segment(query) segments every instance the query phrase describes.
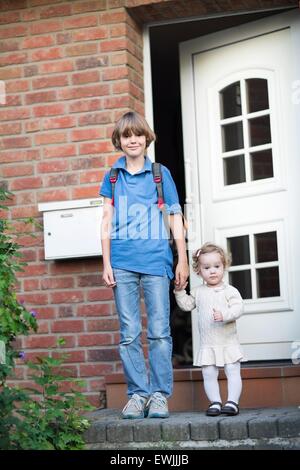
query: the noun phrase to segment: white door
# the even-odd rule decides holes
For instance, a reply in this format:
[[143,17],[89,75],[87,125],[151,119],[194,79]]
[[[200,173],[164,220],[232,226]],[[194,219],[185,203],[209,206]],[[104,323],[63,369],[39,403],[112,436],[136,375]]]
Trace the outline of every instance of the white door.
[[[299,226],[298,221],[300,159],[294,119],[297,115],[299,129],[299,108],[295,114],[293,99],[293,63],[298,61],[296,38],[299,33],[299,12],[293,12],[293,16],[284,14],[182,43],[180,48],[184,145],[187,194],[187,201],[190,205],[188,216],[190,224],[195,230],[190,232],[190,250],[207,241],[213,241],[227,248],[232,253],[232,265],[228,273],[228,281],[239,289],[245,301],[245,314],[238,322],[239,336],[248,360],[288,359],[292,357],[292,349],[300,337],[300,291],[296,287],[296,270],[299,265]],[[192,275],[192,285],[199,284],[199,279]],[[194,346],[199,339],[194,334]]]

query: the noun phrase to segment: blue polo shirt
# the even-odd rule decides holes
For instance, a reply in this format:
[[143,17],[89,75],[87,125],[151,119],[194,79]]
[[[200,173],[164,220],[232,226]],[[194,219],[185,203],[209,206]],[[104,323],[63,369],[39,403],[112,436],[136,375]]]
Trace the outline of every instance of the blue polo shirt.
[[[150,158],[145,157],[144,167],[138,172],[132,175],[126,170],[126,159],[124,155],[112,166],[119,169],[114,195],[114,213],[111,240],[111,267],[141,273],[162,276],[167,274],[171,280],[173,276],[172,266],[174,262],[163,220],[162,213],[158,206],[158,197],[156,184],[154,184]],[[161,164],[163,192],[166,209],[169,214],[182,213],[175,184],[169,170]],[[100,190],[100,196],[112,198],[112,189],[109,177],[110,172],[106,172]]]

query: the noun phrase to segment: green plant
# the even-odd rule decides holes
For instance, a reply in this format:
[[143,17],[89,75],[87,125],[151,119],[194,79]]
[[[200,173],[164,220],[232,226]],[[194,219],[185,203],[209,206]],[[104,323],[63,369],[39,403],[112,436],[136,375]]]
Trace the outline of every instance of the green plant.
[[[15,344],[19,335],[27,335],[37,330],[36,312],[27,310],[22,302],[18,301],[16,293],[17,273],[23,270],[26,263],[21,260],[20,246],[17,242],[8,219],[2,218],[0,222],[0,358],[0,449],[82,449],[84,445],[82,434],[89,425],[89,421],[83,416],[81,412],[92,409],[84,395],[80,392],[71,387],[70,392],[63,391],[62,387],[67,384],[81,386],[82,382],[59,373],[59,369],[68,357],[61,354],[58,358],[50,357],[37,358],[37,363],[29,362],[27,365],[32,372],[31,378],[36,385],[34,389],[29,390],[8,386],[7,380],[13,373],[16,358],[24,357],[24,353],[17,350]],[[7,206],[2,202],[9,200],[13,195],[0,185],[0,210],[7,211]]]
[[[31,378],[38,387],[27,391],[34,394],[34,399],[26,400],[21,403],[18,413],[23,419],[23,425],[18,426],[16,431],[13,436],[13,440],[19,442],[21,449],[60,450],[66,450],[83,449],[85,444],[83,437],[83,433],[89,426],[89,421],[83,416],[82,412],[93,409],[84,395],[73,387],[75,386],[79,387],[83,385],[82,381],[63,375],[68,371],[64,368],[64,374],[60,373],[59,369],[66,360],[68,355],[61,354],[58,358],[49,357],[37,358],[38,362],[34,363],[30,362],[27,364],[32,372]],[[71,385],[70,391],[64,391],[62,388],[69,384]],[[59,344],[64,344],[62,339]]]

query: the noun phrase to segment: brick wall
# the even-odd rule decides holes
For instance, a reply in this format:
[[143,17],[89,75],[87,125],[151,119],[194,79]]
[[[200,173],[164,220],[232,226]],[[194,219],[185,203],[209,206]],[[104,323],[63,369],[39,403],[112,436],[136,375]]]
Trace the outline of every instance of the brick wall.
[[[104,0],[66,2],[41,0],[15,1],[0,1],[0,78],[6,85],[6,104],[0,106],[0,177],[14,194],[10,209],[10,216],[16,231],[31,231],[17,218],[27,216],[42,220],[37,206],[39,202],[96,197],[105,169],[111,165],[116,156],[110,141],[111,129],[117,118],[130,108],[143,113],[142,32],[118,1],[108,2]],[[104,390],[104,375],[120,370],[118,351],[118,323],[112,299],[112,291],[104,287],[101,280],[102,259],[49,262],[44,260],[43,239],[42,231],[36,230],[36,239],[24,233],[18,241],[24,246],[22,250],[28,265],[20,277],[19,296],[29,308],[34,308],[38,312],[39,330],[37,334],[22,339],[19,345],[30,359],[37,354],[47,354],[47,348],[54,347],[59,336],[66,339],[65,349],[70,355],[68,362],[73,374],[86,380],[86,391],[93,403],[99,406],[99,391]],[[16,375],[28,384],[27,369],[20,364]]]
[[[118,324],[111,291],[101,284],[101,259],[45,262],[42,230],[36,230],[36,237],[32,238],[28,232],[33,228],[24,225],[18,218],[30,216],[42,221],[37,206],[40,202],[96,197],[105,170],[112,164],[116,157],[110,141],[112,127],[117,118],[130,108],[144,113],[142,47],[142,23],[152,20],[183,17],[217,12],[298,4],[295,0],[255,0],[211,2],[204,0],[190,2],[175,0],[80,0],[74,1],[52,0],[0,0],[0,80],[6,85],[6,104],[0,104],[0,177],[14,194],[10,207],[10,217],[17,232],[25,232],[18,241],[24,246],[22,250],[28,265],[19,278],[19,298],[23,300],[28,308],[34,308],[38,312],[39,330],[37,334],[20,340],[18,346],[26,351],[27,358],[44,354],[55,345],[59,336],[66,339],[65,350],[70,354],[69,367],[75,375],[86,379],[86,391],[92,403],[99,405],[103,399],[105,374],[121,370],[117,349],[118,339]],[[18,379],[28,384],[27,368],[20,363],[16,370]]]

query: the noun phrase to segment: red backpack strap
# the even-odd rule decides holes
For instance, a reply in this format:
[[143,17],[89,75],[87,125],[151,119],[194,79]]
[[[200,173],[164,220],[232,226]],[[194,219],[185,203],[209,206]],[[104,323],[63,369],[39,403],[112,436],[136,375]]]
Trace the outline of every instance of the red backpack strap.
[[115,185],[117,181],[118,177],[118,172],[119,172],[118,168],[111,168],[110,170],[110,174],[109,178],[112,188],[112,199],[111,204],[114,205],[114,201]]
[[152,164],[152,170],[153,178],[154,182],[156,185],[158,196],[158,206],[161,210],[162,209],[164,205],[164,200],[162,182],[162,177],[161,164],[156,162],[155,162],[153,163]]

